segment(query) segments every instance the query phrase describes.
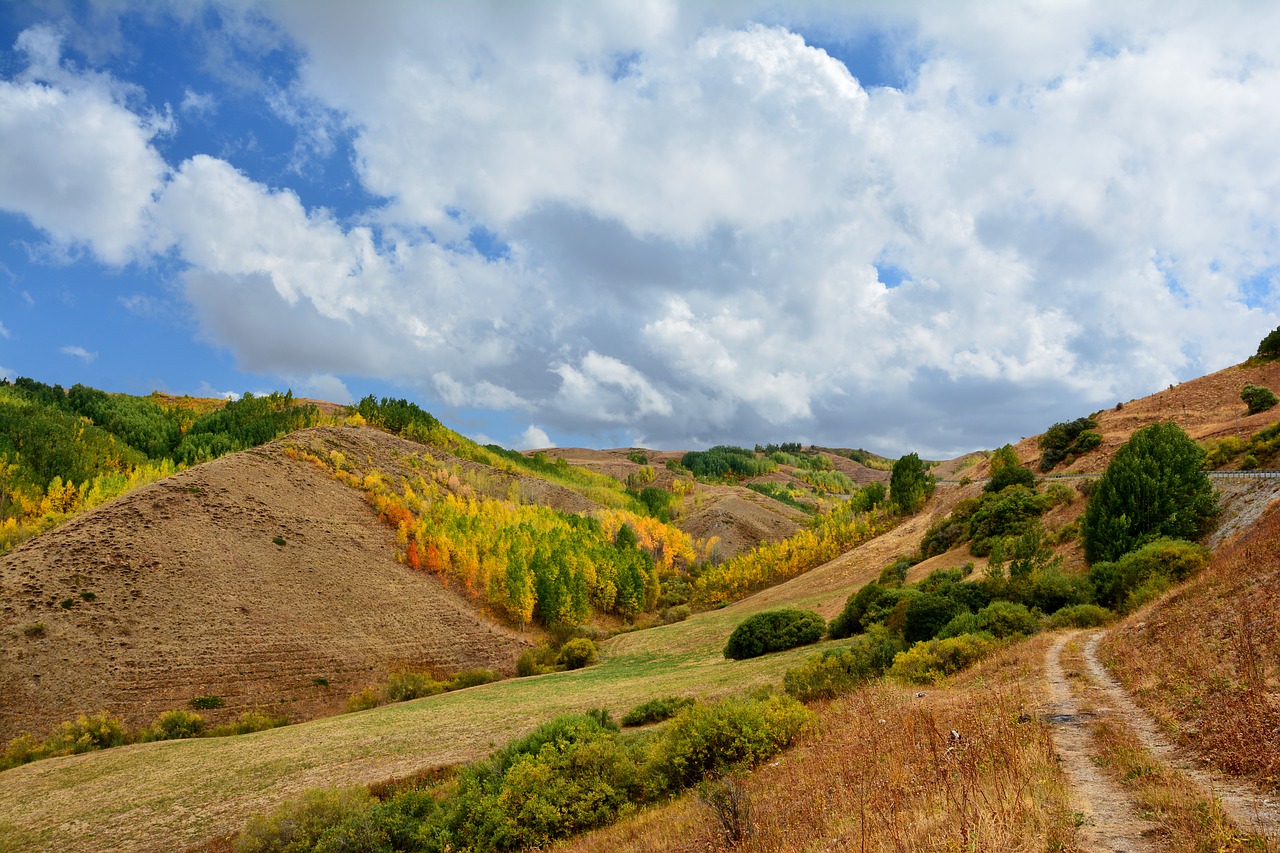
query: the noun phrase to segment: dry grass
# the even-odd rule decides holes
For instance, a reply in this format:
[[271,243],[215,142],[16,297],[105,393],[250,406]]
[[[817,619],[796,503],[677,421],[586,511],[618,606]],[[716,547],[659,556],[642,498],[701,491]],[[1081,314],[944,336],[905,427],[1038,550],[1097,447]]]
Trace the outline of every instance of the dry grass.
[[1280,788],[1280,743],[1274,733],[1280,729],[1280,506],[1275,505],[1241,538],[1218,551],[1205,572],[1171,597],[1128,618],[1104,643],[1100,650],[1109,669],[1178,742],[1193,749],[1209,763],[1231,774],[1247,776],[1267,788]]
[[1081,711],[1096,715],[1091,731],[1097,763],[1133,800],[1144,820],[1150,822],[1150,828],[1145,834],[1158,840],[1161,849],[1181,853],[1203,853],[1245,850],[1273,850],[1264,840],[1245,836],[1234,826],[1217,801],[1210,797],[1182,772],[1163,763],[1146,748],[1137,732],[1118,715],[1100,710],[1079,640],[1072,640],[1065,646],[1062,663]]
[[[1067,790],[1056,764],[1047,725],[1025,711],[1036,704],[1037,661],[1044,655],[1039,639],[1003,653],[966,676],[963,683],[919,696],[883,682],[819,708],[821,733],[743,780],[740,789],[750,805],[750,833],[734,848],[745,851],[941,851],[974,850],[1035,851],[1076,849],[1075,818],[1067,804]],[[722,824],[699,796],[691,794],[616,825],[555,847],[562,853],[608,850],[626,853],[717,850],[726,847]]]

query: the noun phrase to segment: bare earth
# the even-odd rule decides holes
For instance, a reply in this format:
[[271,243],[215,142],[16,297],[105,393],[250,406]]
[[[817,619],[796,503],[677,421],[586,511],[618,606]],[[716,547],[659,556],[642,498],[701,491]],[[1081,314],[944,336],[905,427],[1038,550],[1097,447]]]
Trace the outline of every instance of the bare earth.
[[[508,670],[530,638],[498,626],[432,576],[411,571],[394,560],[393,533],[380,523],[359,492],[336,482],[309,464],[286,458],[279,442],[191,469],[87,513],[0,558],[0,636],[0,740],[26,730],[39,734],[76,714],[110,708],[134,728],[198,696],[219,695],[227,707],[205,713],[215,723],[255,707],[300,720],[341,712],[350,694],[403,666],[444,672],[476,666]],[[294,442],[340,445],[359,458],[408,454],[423,448],[373,430],[322,428],[295,435]],[[23,630],[38,622],[44,625],[43,637],[27,637]]]

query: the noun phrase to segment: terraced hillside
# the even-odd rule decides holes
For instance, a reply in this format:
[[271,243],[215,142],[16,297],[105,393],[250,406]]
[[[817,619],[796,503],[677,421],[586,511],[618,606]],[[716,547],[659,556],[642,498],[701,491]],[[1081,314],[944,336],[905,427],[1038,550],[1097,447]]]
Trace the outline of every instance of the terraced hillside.
[[[498,625],[429,575],[413,572],[394,560],[394,536],[359,493],[285,453],[282,441],[196,467],[86,513],[0,557],[0,637],[0,738],[26,730],[40,733],[75,714],[109,708],[135,727],[198,696],[217,695],[226,707],[208,713],[214,719],[231,718],[250,708],[262,708],[298,721],[344,710],[349,694],[401,667],[450,671],[477,666],[510,671],[518,652],[534,638]],[[372,429],[318,428],[293,435],[287,443],[344,451],[394,473],[420,446]],[[546,482],[526,483],[544,501],[572,510],[591,506],[584,498]]]

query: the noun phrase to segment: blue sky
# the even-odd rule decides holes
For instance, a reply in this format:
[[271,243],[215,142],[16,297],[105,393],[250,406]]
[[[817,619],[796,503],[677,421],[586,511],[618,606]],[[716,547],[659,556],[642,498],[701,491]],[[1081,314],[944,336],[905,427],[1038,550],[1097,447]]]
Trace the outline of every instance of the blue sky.
[[503,444],[680,447],[793,440],[939,457],[992,446],[1241,361],[1277,323],[1280,101],[1280,12],[1256,4],[1126,3],[1011,4],[865,3],[180,3],[0,2],[0,374],[122,391],[218,394],[281,389],[343,402],[371,393],[412,398],[464,433]]

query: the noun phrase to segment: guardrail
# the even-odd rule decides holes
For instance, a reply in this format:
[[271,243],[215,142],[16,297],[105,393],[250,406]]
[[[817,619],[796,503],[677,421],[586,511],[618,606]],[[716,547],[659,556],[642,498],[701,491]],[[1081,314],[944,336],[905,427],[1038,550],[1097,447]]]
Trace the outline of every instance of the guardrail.
[[[1280,479],[1280,470],[1270,469],[1257,469],[1253,470],[1205,470],[1204,472],[1208,477],[1216,479]],[[1103,475],[1099,473],[1065,473],[1041,475],[1037,475],[1037,480],[1080,479],[1098,479]],[[937,479],[938,484],[987,483],[991,478],[964,478],[962,479]]]

